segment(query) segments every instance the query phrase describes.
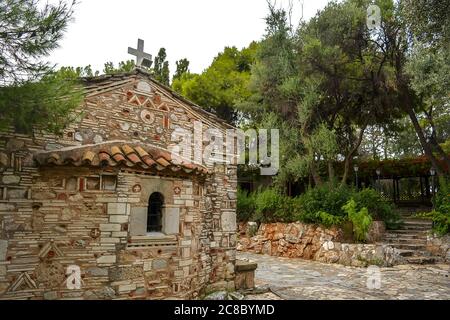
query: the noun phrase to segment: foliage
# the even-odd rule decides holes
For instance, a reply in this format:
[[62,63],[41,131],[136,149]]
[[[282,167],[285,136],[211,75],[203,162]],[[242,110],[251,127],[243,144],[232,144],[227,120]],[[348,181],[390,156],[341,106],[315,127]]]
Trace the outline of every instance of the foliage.
[[58,47],[58,43],[62,38],[65,31],[72,17],[73,13],[72,7],[75,5],[75,0],[69,5],[61,1],[57,5],[53,5],[48,3],[43,4],[36,0],[1,0],[0,5],[0,80],[5,84],[13,85],[21,82],[39,78],[50,71],[49,63],[40,60],[46,56],[54,49]]
[[167,56],[165,48],[160,48],[160,49],[155,59],[153,71],[153,75],[157,81],[158,81],[165,85],[169,86],[170,82],[170,76],[169,63],[170,62],[166,61]]
[[185,58],[176,61],[176,69],[175,73],[173,77],[173,81],[176,79],[181,79],[181,78],[184,74],[189,73],[189,66],[190,62]]
[[57,47],[73,14],[72,8],[76,1],[74,1],[69,5],[61,1],[57,5],[43,4],[36,0],[5,0],[0,2],[0,80],[3,85],[0,89],[0,131],[12,126],[20,133],[30,133],[34,127],[52,132],[57,133],[71,120],[69,113],[80,103],[82,95],[76,77],[76,73],[72,70],[64,69],[57,72],[53,71],[48,62],[41,60]]
[[440,235],[444,235],[450,233],[450,182],[446,178],[441,178],[439,185],[439,190],[436,194],[433,200],[434,210],[428,213],[423,213],[415,216],[422,218],[427,218],[432,219],[433,223],[433,231]]
[[[242,191],[238,191],[238,201],[237,205],[238,219],[241,221],[247,221],[252,220],[259,223],[264,222],[285,222],[302,221],[306,223],[314,223],[321,224],[327,227],[335,225],[340,225],[348,219],[354,223],[359,224],[355,227],[363,230],[364,225],[367,221],[366,214],[370,216],[370,222],[373,219],[382,219],[386,224],[388,228],[398,228],[400,218],[393,208],[392,204],[383,201],[380,195],[375,190],[369,189],[365,189],[359,192],[349,187],[338,187],[328,183],[317,187],[308,189],[305,193],[297,197],[293,198],[284,195],[275,188],[270,188],[252,193]],[[347,210],[353,210],[353,203],[355,212],[350,216]]]
[[401,9],[406,22],[414,35],[421,41],[429,43],[435,46],[441,43],[447,43],[450,39],[450,17],[448,13],[450,10],[450,3],[446,0],[404,0]]
[[344,220],[344,218],[342,217],[332,215],[324,211],[320,211],[313,214],[314,218],[315,216],[315,221],[313,221],[313,222],[321,224],[325,226],[326,227],[330,227],[334,225],[340,225]]
[[63,68],[56,72],[52,72],[45,76],[39,81],[28,81],[20,85],[4,87],[0,88],[0,128],[4,128],[12,124],[18,132],[26,133],[30,133],[34,127],[58,134],[62,129],[74,119],[70,115],[71,111],[80,105],[83,97],[83,91],[79,83],[77,71],[70,68]]
[[255,204],[254,193],[250,193],[247,191],[243,191],[245,190],[238,189],[237,194],[237,217],[238,221],[243,221],[245,222],[250,221],[255,211]]
[[357,204],[352,198],[348,203],[341,208],[348,214],[348,219],[352,222],[355,236],[355,240],[361,242],[366,240],[367,234],[372,223],[372,217],[370,216],[367,208],[363,207],[358,211]]
[[283,195],[277,190],[273,188],[268,188],[255,194],[255,213],[254,220],[258,222],[289,222],[293,221],[294,207],[293,209],[292,200],[288,197]]
[[303,194],[299,197],[302,209],[303,209],[303,219],[307,222],[317,222],[317,212],[326,212],[334,216],[341,217],[345,217],[346,213],[342,208],[352,196],[352,190],[348,187],[338,187],[327,183],[314,188],[310,188]]
[[[126,60],[128,61],[123,61],[119,62],[118,67],[115,67],[114,63],[110,62],[105,63],[103,73],[106,74],[114,74],[126,72],[131,72],[135,67],[135,61],[133,60]],[[96,72],[96,76],[100,73]]]
[[352,196],[357,205],[357,209],[360,210],[363,208],[367,208],[370,214],[373,218],[377,220],[381,220],[385,222],[388,229],[394,229],[398,227],[400,222],[400,216],[394,209],[394,204],[384,201],[379,192],[369,188],[367,188],[355,193]]
[[239,50],[235,47],[227,47],[215,58],[210,66],[201,74],[191,74],[187,71],[178,77],[174,77],[172,87],[181,94],[204,108],[208,111],[216,114],[221,118],[230,123],[236,123],[238,120],[238,113],[236,106],[238,102],[244,100],[250,95],[247,87],[250,77],[250,70],[254,59],[257,43],[253,43],[247,48]]

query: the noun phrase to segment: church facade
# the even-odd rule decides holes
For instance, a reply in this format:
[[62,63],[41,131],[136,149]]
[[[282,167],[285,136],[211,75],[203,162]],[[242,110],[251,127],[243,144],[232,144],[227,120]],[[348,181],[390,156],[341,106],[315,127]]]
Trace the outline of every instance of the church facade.
[[[211,290],[234,289],[236,233],[236,199],[237,179],[236,166],[228,162],[205,163],[173,156],[169,150],[174,130],[181,128],[188,131],[214,129],[223,133],[232,127],[152,79],[146,72],[138,70],[128,73],[84,79],[86,97],[77,112],[77,120],[67,127],[60,137],[36,131],[31,135],[24,135],[11,131],[0,133],[0,299],[194,299]],[[193,149],[204,147],[202,141],[200,145],[192,143]]]

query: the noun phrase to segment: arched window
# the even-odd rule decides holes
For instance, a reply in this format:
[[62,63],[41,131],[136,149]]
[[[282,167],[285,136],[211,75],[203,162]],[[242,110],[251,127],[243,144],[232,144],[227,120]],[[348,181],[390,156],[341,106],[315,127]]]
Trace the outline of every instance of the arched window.
[[147,232],[162,232],[162,210],[164,202],[164,196],[160,193],[156,192],[150,195],[149,200],[147,218]]

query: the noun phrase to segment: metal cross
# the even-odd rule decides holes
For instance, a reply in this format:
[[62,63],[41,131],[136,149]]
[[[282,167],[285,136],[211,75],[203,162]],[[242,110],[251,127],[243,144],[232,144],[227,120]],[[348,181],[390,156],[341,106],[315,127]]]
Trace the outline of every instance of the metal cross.
[[132,55],[136,56],[136,66],[139,67],[143,66],[148,68],[151,67],[152,61],[152,55],[149,54],[144,52],[144,41],[140,39],[138,39],[138,45],[137,49],[136,49],[129,47],[128,49],[128,53]]

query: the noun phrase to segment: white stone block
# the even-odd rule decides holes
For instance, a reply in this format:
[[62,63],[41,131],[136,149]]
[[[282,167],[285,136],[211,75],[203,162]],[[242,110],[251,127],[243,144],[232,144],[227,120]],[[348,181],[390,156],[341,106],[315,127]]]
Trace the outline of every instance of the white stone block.
[[116,262],[116,256],[114,255],[105,255],[98,258],[97,259],[97,263],[100,264],[112,264]]
[[8,245],[8,241],[6,240],[0,240],[0,261],[5,261],[6,259]]
[[152,270],[152,261],[144,261],[144,263],[143,267],[144,271],[148,271]]
[[233,212],[223,212],[221,218],[222,230],[228,232],[233,232],[237,230],[236,218],[236,214]]
[[179,233],[180,223],[180,209],[178,208],[166,208],[164,214],[163,213],[164,225],[164,233],[168,235],[172,235],[177,234]]
[[136,290],[136,284],[131,284],[127,285],[120,285],[118,288],[118,292],[120,293],[132,291]]
[[100,241],[102,243],[120,243],[120,239],[118,238],[101,238]]
[[145,236],[147,232],[147,211],[148,211],[147,207],[133,207],[131,211],[130,222],[130,235],[133,236]]
[[190,266],[192,263],[192,259],[187,259],[189,260],[182,260],[179,262],[179,266],[182,267]]
[[111,237],[115,237],[120,238],[126,237],[128,236],[128,232],[126,231],[122,231],[118,232],[113,232],[111,233]]
[[189,248],[182,248],[182,258],[189,258],[191,254],[191,249]]
[[192,200],[186,200],[185,202],[187,207],[193,207],[194,205],[194,201]]
[[126,215],[127,213],[127,204],[129,207],[129,204],[125,203],[108,203],[107,207],[107,211],[109,215]]
[[127,223],[128,221],[128,216],[124,215],[111,215],[109,219],[110,222],[113,223]]
[[121,225],[119,224],[100,224],[100,230],[103,231],[121,231]]

